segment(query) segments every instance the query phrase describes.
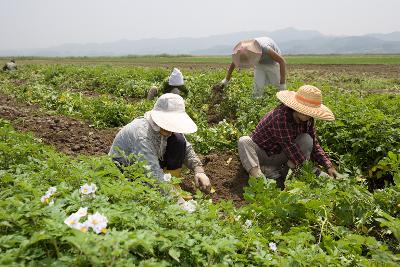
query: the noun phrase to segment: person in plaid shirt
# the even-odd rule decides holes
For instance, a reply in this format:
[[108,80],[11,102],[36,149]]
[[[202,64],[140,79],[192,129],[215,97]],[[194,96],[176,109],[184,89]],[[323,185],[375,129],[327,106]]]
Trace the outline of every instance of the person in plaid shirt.
[[278,185],[284,189],[284,180],[289,168],[295,168],[299,166],[306,160],[311,159],[327,169],[328,174],[333,177],[337,177],[337,171],[317,140],[316,131],[314,125],[314,119],[320,119],[329,121],[334,120],[334,116],[331,110],[322,104],[322,100],[321,91],[316,87],[309,85],[304,85],[296,92],[284,90],[277,93],[278,99],[283,103],[273,110],[264,116],[250,136],[243,136],[239,139],[238,146],[240,159],[244,167],[250,176],[277,179]]

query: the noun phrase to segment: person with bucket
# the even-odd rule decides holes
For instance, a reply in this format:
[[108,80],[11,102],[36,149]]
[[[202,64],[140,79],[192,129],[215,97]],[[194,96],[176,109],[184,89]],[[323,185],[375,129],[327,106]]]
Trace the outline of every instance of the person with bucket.
[[231,79],[232,74],[235,68],[245,68],[254,67],[253,94],[254,97],[261,97],[264,92],[264,87],[268,85],[276,86],[279,91],[286,90],[286,64],[280,50],[275,41],[268,37],[261,37],[242,41],[241,41],[234,47],[232,55],[232,62],[228,70],[226,77],[221,81],[220,86],[225,89]]
[[189,134],[197,131],[197,126],[185,111],[185,106],[183,98],[176,94],[168,93],[160,96],[157,100],[152,110],[145,113],[143,117],[136,118],[131,122],[123,127],[117,134],[110,149],[109,154],[117,165],[122,165],[126,166],[130,165],[129,156],[131,154],[141,155],[148,164],[150,170],[155,178],[160,182],[168,182],[171,176],[180,177],[182,165],[186,165],[190,170],[194,171],[194,178],[196,186],[199,186],[202,191],[209,192],[211,188],[210,180],[205,173],[200,160],[197,156],[192,146],[186,139],[184,134]]
[[[325,167],[329,175],[336,178],[338,174],[335,168],[327,155],[319,144],[314,123],[314,119],[319,119],[328,121],[332,121],[336,118],[329,108],[322,104],[322,95],[320,90],[316,87],[309,85],[303,85],[296,92],[286,90],[277,92],[277,97],[282,103],[263,117],[250,136],[241,136],[238,142],[239,156],[242,164],[250,176],[276,179],[279,186],[283,189],[286,176],[288,172],[289,168],[293,169],[299,166],[306,160],[310,159],[322,166]],[[318,175],[325,175],[327,174],[316,169]]]

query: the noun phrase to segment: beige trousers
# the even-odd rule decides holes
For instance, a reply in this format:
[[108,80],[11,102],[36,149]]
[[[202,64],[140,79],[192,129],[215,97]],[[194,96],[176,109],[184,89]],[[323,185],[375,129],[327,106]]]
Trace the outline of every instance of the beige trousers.
[[272,85],[278,87],[280,83],[280,68],[279,64],[257,64],[255,67],[254,71],[253,92],[253,97],[260,97],[264,94],[264,90],[265,86],[270,85]]
[[[238,144],[239,156],[242,164],[246,171],[248,172],[253,168],[258,166],[266,177],[269,178],[276,179],[280,177],[283,173],[288,171],[288,167],[293,168],[294,164],[289,160],[285,153],[282,152],[274,155],[268,156],[267,153],[256,144],[255,144],[249,136],[243,136],[239,138]],[[300,147],[300,148],[305,155],[307,160],[310,158],[313,147],[313,140],[310,135],[305,133],[300,135],[296,138],[296,142]]]

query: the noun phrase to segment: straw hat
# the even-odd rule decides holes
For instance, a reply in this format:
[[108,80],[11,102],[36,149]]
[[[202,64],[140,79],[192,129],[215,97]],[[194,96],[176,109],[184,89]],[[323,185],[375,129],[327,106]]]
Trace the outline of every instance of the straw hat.
[[259,43],[254,39],[249,39],[251,40],[245,40],[238,43],[234,48],[232,54],[232,60],[236,67],[251,67],[258,63],[261,57],[262,53],[262,49]]
[[151,117],[154,122],[160,127],[168,131],[176,133],[181,133],[185,134],[197,132],[197,127],[193,120],[189,117],[185,111],[185,106],[184,101],[182,97],[176,94],[171,93],[167,93],[160,96],[157,100],[153,108],[150,112]]
[[316,87],[309,85],[304,85],[299,88],[297,92],[291,91],[286,90],[277,92],[276,96],[282,103],[298,112],[312,117],[318,119],[330,121],[336,120],[332,112],[329,108],[322,104],[322,98],[321,91]]
[[183,75],[182,74],[180,70],[176,68],[174,68],[173,71],[169,77],[168,83],[172,86],[180,86],[184,85]]

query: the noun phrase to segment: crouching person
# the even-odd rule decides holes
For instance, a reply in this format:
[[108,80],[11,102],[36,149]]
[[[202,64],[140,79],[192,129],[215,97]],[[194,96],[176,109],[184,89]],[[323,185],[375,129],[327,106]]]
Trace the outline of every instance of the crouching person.
[[159,94],[172,93],[180,95],[183,97],[187,97],[188,91],[185,85],[184,84],[184,79],[183,75],[179,69],[178,68],[174,68],[172,72],[168,78],[168,80],[165,80],[162,85],[162,88],[160,89],[155,86],[151,87],[148,92],[147,95],[147,100],[152,100]]
[[316,87],[309,85],[304,85],[299,88],[297,92],[285,90],[281,91],[276,94],[279,100],[283,103],[273,110],[266,114],[258,124],[250,136],[244,136],[239,139],[238,146],[240,159],[242,164],[250,176],[276,179],[279,186],[283,189],[286,176],[288,172],[289,168],[295,168],[299,166],[306,160],[310,159],[325,167],[329,175],[333,177],[337,176],[336,170],[318,142],[314,125],[314,119],[320,119],[330,121],[335,119],[331,110],[322,104],[322,98],[321,91]]
[[17,67],[17,65],[14,59],[12,59],[3,66],[3,71],[10,71],[19,69]]
[[197,126],[185,111],[185,106],[183,98],[177,94],[167,93],[159,97],[152,110],[145,113],[143,117],[136,118],[130,123],[123,127],[117,134],[110,149],[109,154],[117,164],[124,165],[129,165],[127,158],[130,154],[142,155],[144,160],[146,160],[154,177],[160,182],[168,182],[170,178],[170,174],[177,177],[181,177],[181,169],[184,164],[195,173],[195,184],[207,193],[212,188],[209,179],[205,173],[201,163],[192,146],[185,138],[184,134],[193,133],[197,131]]

